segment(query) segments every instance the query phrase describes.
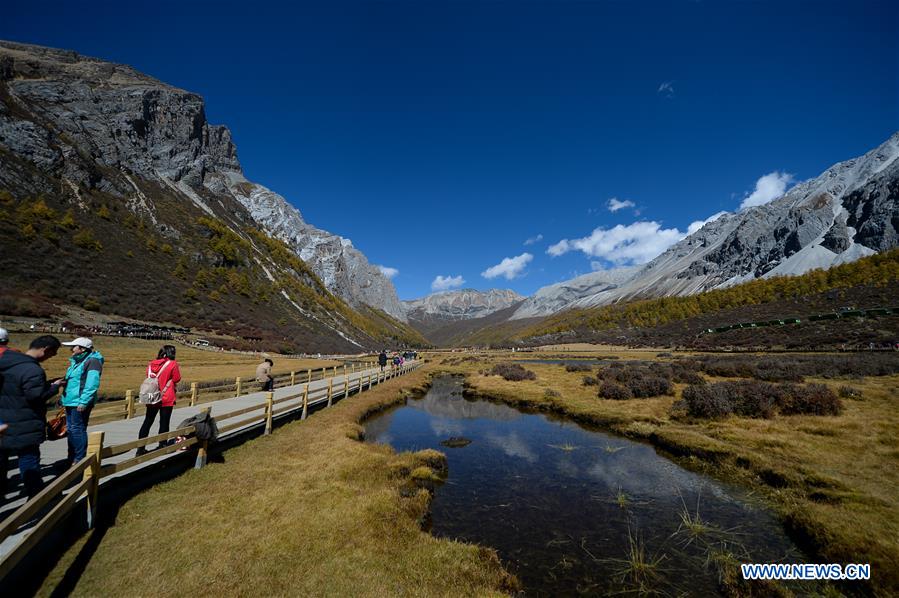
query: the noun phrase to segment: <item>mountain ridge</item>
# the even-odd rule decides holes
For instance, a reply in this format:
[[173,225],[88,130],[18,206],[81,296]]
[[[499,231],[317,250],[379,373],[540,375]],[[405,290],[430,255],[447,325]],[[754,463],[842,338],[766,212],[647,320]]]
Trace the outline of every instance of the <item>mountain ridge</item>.
[[861,156],[835,164],[816,177],[798,184],[778,198],[766,204],[723,215],[705,224],[644,265],[591,273],[572,280],[541,288],[513,314],[512,319],[546,316],[568,309],[598,306],[641,298],[688,295],[755,279],[784,275],[795,275],[852,261],[899,245],[899,135],[897,131],[880,145]]
[[[45,301],[150,321],[176,321],[188,326],[231,334],[244,339],[256,338],[289,350],[355,351],[397,344],[425,344],[424,339],[399,318],[362,300],[365,288],[378,287],[396,300],[380,304],[404,316],[392,285],[345,239],[305,225],[299,212],[278,195],[244,178],[228,127],[207,123],[202,97],[159,82],[128,67],[59,50],[0,41],[0,223],[5,248],[0,257],[5,286],[0,311],[10,314]],[[305,234],[312,246],[330,245],[315,255],[331,267],[324,269],[313,258],[303,262],[297,238]],[[293,237],[274,227],[261,213],[287,221],[298,233]],[[343,285],[360,280],[359,289]]]

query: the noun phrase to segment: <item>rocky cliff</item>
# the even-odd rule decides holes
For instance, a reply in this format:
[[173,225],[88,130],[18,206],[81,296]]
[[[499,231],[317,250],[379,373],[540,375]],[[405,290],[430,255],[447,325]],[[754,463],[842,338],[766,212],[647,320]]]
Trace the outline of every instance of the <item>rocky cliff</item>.
[[526,298],[511,290],[492,289],[483,292],[472,289],[457,290],[435,293],[424,298],[402,302],[411,321],[441,320],[446,321],[480,318],[504,309],[524,300]]
[[849,262],[874,253],[899,246],[899,133],[895,133],[881,145],[860,157],[836,164],[817,177],[797,185],[780,198],[770,203],[721,216],[685,238],[645,265],[590,274],[573,280],[541,289],[517,309],[512,319],[543,316],[574,307],[600,306],[629,299],[691,294],[755,279],[798,274]]
[[[0,78],[4,102],[0,106],[0,146],[19,167],[5,163],[0,169],[0,185],[37,194],[63,191],[79,204],[81,194],[95,190],[120,198],[131,210],[156,221],[161,206],[141,186],[149,183],[159,187],[170,197],[189,202],[210,216],[240,213],[269,234],[286,242],[315,272],[329,290],[356,307],[368,304],[404,321],[405,314],[391,282],[344,238],[310,226],[282,196],[244,178],[229,129],[207,123],[203,98],[171,86],[124,66],[86,57],[71,52],[0,41]],[[34,167],[46,175],[39,178],[22,173]],[[176,235],[177,228],[164,232]]]
[[425,341],[400,321],[406,317],[392,284],[346,239],[312,227],[282,196],[244,178],[228,128],[207,123],[203,98],[165,84],[125,66],[81,56],[76,53],[0,41],[0,237],[3,241],[0,265],[4,273],[4,295],[0,301],[0,313],[18,313],[45,299],[144,320],[182,323],[249,338],[276,339],[286,348],[353,351],[390,344]]

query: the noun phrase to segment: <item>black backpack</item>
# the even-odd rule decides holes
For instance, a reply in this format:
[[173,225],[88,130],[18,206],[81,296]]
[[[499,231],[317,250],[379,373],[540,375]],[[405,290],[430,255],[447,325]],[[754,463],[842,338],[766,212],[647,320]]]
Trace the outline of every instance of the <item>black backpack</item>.
[[215,420],[208,411],[204,411],[183,421],[179,424],[178,428],[191,427],[195,427],[196,431],[196,437],[200,440],[212,441],[216,440],[219,432]]

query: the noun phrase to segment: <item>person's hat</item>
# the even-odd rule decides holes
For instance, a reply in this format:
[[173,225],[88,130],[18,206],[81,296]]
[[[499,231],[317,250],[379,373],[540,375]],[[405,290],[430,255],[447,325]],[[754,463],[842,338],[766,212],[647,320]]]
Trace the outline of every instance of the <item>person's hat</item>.
[[78,346],[82,347],[86,349],[93,349],[93,344],[91,339],[86,337],[79,337],[70,342],[66,342],[60,343],[64,346]]
[[0,343],[7,343],[9,340],[9,336],[8,331],[4,328],[0,328]]

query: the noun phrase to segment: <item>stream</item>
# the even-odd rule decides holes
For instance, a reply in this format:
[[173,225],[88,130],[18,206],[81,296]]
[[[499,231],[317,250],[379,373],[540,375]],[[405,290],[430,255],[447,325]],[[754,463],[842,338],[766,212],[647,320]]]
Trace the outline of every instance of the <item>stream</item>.
[[[715,555],[731,553],[738,562],[799,562],[805,560],[774,517],[747,492],[687,470],[659,454],[651,446],[583,427],[570,421],[524,412],[500,403],[464,398],[461,377],[436,377],[428,393],[366,421],[366,442],[390,444],[397,452],[434,448],[447,454],[449,470],[448,480],[437,488],[431,506],[432,534],[494,547],[507,568],[521,579],[526,594],[535,596],[645,592],[666,595],[719,595]],[[454,449],[440,443],[452,438],[458,446]]]

